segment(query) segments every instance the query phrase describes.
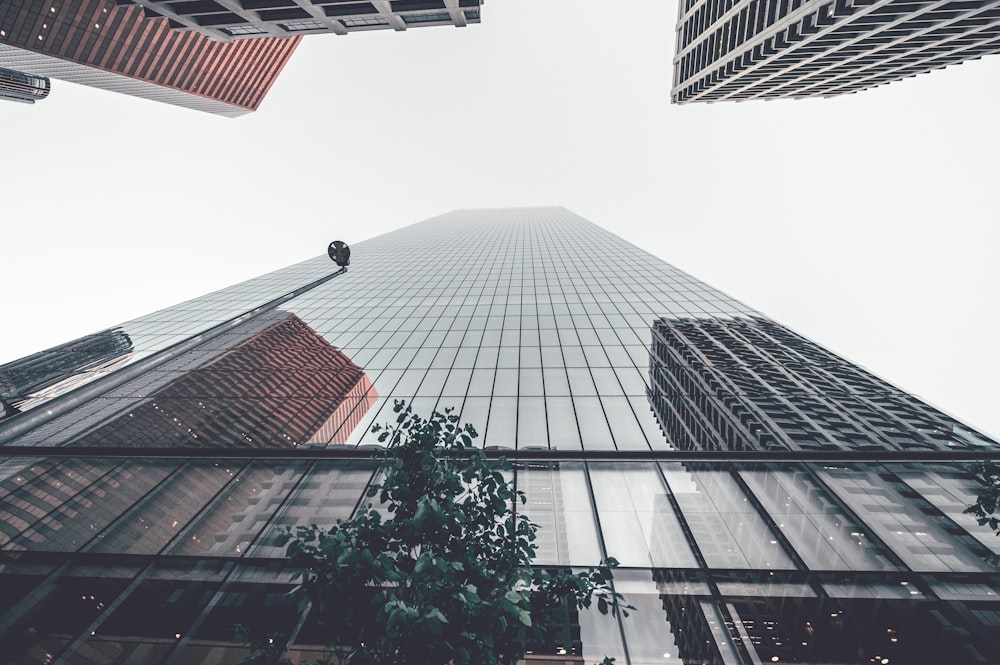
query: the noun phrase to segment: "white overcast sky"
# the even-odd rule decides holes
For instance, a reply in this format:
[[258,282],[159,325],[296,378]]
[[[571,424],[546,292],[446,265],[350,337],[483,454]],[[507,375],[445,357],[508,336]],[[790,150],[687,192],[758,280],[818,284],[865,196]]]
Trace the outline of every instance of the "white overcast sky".
[[442,27],[306,38],[257,113],[233,120],[56,81],[49,99],[32,106],[0,102],[0,265],[3,287],[0,363],[318,254],[336,237],[353,242],[456,208],[563,205],[988,433],[1000,433],[995,383],[1000,374],[996,286],[1000,277],[997,187],[999,55],[839,99],[676,106],[668,104],[677,2],[657,0],[488,0],[481,24],[462,29]]

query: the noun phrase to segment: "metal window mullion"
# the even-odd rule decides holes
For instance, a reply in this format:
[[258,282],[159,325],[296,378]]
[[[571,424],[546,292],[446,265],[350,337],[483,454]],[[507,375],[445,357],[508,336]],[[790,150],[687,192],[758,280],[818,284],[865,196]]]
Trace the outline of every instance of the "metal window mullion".
[[[945,56],[957,54],[968,48],[996,41],[997,34],[987,35],[974,44],[965,44],[947,53],[934,53],[914,63],[905,63],[894,68],[873,72],[869,72],[869,76],[855,81],[845,81],[830,91],[825,91],[824,94],[870,80],[875,84],[879,83],[878,78],[905,69]],[[935,45],[945,44],[951,41],[989,30],[1000,26],[1000,19],[962,33],[943,36]],[[901,58],[912,56],[918,49],[895,55],[875,63],[868,64],[849,74],[855,74],[860,71],[876,68]],[[908,35],[896,41],[893,45],[901,43],[910,38],[921,35],[949,24],[950,21],[940,23],[919,32]],[[805,90],[823,85],[828,82],[818,82],[809,86]],[[921,49],[926,48],[929,44],[914,45]],[[953,20],[960,20],[971,17],[969,14]],[[833,78],[833,80],[848,76],[848,73]],[[988,7],[997,7],[1000,3],[995,2]]]
[[[590,473],[589,464],[585,461],[583,464],[584,478],[586,483],[590,501],[591,510],[599,541],[599,546],[603,563],[609,556],[605,541],[602,525],[601,517],[597,507],[596,498]],[[621,642],[628,665],[631,665],[631,660],[628,649],[628,642],[625,635],[622,623],[622,617],[618,616],[617,621]]]
[[191,334],[185,339],[143,358],[112,373],[50,400],[41,407],[28,411],[0,425],[0,446],[32,431],[119,387],[161,366],[242,325],[347,272],[347,267],[319,278],[201,331]]
[[[216,41],[231,41],[231,39],[221,39],[206,28],[199,26],[195,20],[188,15],[181,14],[171,8],[170,5],[162,0],[134,0],[134,4],[154,10],[158,14],[169,18],[179,23],[182,23],[186,28],[199,33]],[[155,19],[146,19],[149,20],[157,20]]]
[[[713,376],[721,383],[728,386],[730,395],[740,400],[749,411],[764,425],[768,426],[771,434],[791,450],[798,450],[798,446],[785,432],[783,427],[778,426],[764,410],[751,400],[743,398],[743,393],[730,381],[728,375],[717,371]],[[771,387],[755,371],[729,348],[722,344],[710,334],[699,327],[700,331],[710,339],[715,347],[738,363],[764,387]],[[687,348],[693,351],[707,367],[712,367],[713,363],[683,331],[672,329],[673,333],[677,335]],[[738,416],[723,408],[718,412],[737,432],[743,429]],[[787,408],[800,417],[805,417],[786,398],[772,390],[770,396],[779,401]],[[716,399],[706,388],[704,396],[708,399]],[[704,386],[704,379],[700,381]],[[810,422],[815,428],[815,423]],[[718,431],[713,425],[713,430]]]
[[[887,558],[902,571],[909,573],[908,578],[918,581],[921,592],[944,613],[951,614],[952,619],[958,618],[957,623],[978,636],[983,644],[995,644],[995,636],[983,630],[981,622],[963,620],[962,615],[955,610],[952,603],[945,603],[934,590],[931,584],[934,573],[923,573],[915,571],[902,560],[890,546],[878,535],[878,531],[865,521],[842,500],[812,468],[811,465],[801,464],[800,467],[807,475],[845,515],[865,528],[865,537],[870,539],[874,544],[878,545]],[[967,534],[968,533],[926,499],[922,494],[916,493],[918,498],[914,500],[929,508],[937,516],[947,520]],[[884,469],[897,481],[906,487],[911,487],[896,474],[883,465]]]
[[[486,451],[487,457],[506,457],[511,460],[582,461],[669,461],[794,462],[809,461],[827,463],[883,463],[922,462],[961,463],[996,459],[1000,454],[1000,446],[994,445],[984,449],[935,451],[923,450],[782,451],[717,451],[661,450],[591,451],[573,450],[527,451]],[[316,460],[339,460],[378,461],[381,453],[374,453],[370,450],[342,447],[319,449],[256,449],[250,455],[246,449],[203,449],[57,448],[46,454],[39,454],[40,448],[19,447],[3,451],[7,457],[27,456],[34,458],[62,457],[160,459],[195,460],[203,459]]]
[[913,571],[898,554],[879,536],[878,531],[869,524],[841,498],[839,494],[814,470],[813,465],[806,462],[795,463],[798,469],[804,472],[807,478],[824,493],[825,497],[839,509],[845,516],[865,529],[865,537],[878,546],[882,554],[895,566],[902,571],[911,572]]
[[213,508],[219,499],[231,486],[240,481],[241,478],[253,464],[253,459],[247,459],[240,468],[235,471],[230,479],[224,483],[214,495],[205,501],[200,509],[187,520],[187,524],[179,530],[175,536],[169,539],[157,553],[160,554],[167,552],[178,544],[193,529],[196,522]]
[[[294,495],[301,485],[305,484],[318,465],[318,461],[313,461],[302,470],[297,479],[284,497],[272,511],[270,516],[264,523],[256,535],[248,543],[247,550],[243,555],[245,556],[264,543],[260,542],[269,529],[274,523],[275,519],[281,512]],[[367,493],[367,485],[362,495],[364,497]],[[354,510],[357,511],[357,503]]]
[[[61,651],[58,657],[51,661],[52,665],[65,665],[70,662],[66,657],[78,655],[77,648],[87,641],[113,614],[147,578],[148,574],[156,564],[150,561],[133,577],[131,582],[103,610],[77,637],[67,644],[66,648]],[[68,562],[59,567],[69,569],[75,564]],[[53,582],[59,579],[60,575]]]
[[[958,64],[970,59],[978,59],[985,55],[991,55],[997,53],[1000,48],[997,36],[993,35],[979,40],[973,44],[963,45],[943,54],[939,53],[933,54],[914,63],[909,63],[885,72],[880,72],[862,80],[867,82],[861,90],[896,81]],[[854,87],[854,82],[846,82],[834,89],[844,91],[828,93],[823,92],[821,96],[827,97],[857,91]],[[917,71],[906,71],[915,65],[928,66],[928,68]],[[977,49],[988,45],[986,52],[978,53],[969,52],[969,49]],[[957,59],[942,63],[933,62],[943,57],[953,57]]]
[[[879,45],[862,53],[858,53],[818,70],[801,75],[771,90],[753,95],[751,99],[776,92],[809,78],[822,74],[830,70],[872,55],[961,20],[968,18],[982,11],[996,6],[1000,3],[994,2],[980,8],[972,10],[951,19],[931,24],[925,28],[910,34],[901,36],[889,43]],[[945,7],[951,2],[943,0],[932,5],[928,5],[920,10],[900,17],[893,22],[879,25],[876,29],[862,34],[837,46],[835,52],[871,37],[880,34],[939,8]],[[790,91],[794,94],[802,94],[811,89],[827,85],[832,81],[856,75],[861,71],[883,66],[888,62],[911,55],[913,51],[897,54],[832,77],[826,80],[812,83],[802,90]],[[988,25],[956,35],[945,35],[937,44],[995,26],[1000,20]],[[796,68],[824,56],[830,53],[820,53],[812,58],[795,64]],[[925,48],[930,45],[915,44],[917,50]],[[856,83],[858,81],[845,81],[844,84]]]
[[[167,490],[170,486],[178,481],[178,476],[182,476],[185,470],[190,467],[193,460],[186,460],[181,463],[141,497],[136,500],[134,504],[110,522],[90,539],[81,545],[77,551],[83,553],[106,554],[90,551],[89,548],[99,543],[103,536],[112,531],[155,499],[157,494]],[[162,553],[164,549],[173,539],[171,539],[153,555]],[[216,497],[214,495],[210,501]]]
[[798,568],[804,571],[809,571],[809,567],[788,538],[781,530],[776,522],[740,474],[740,469],[727,465],[729,474],[737,486],[744,494],[750,504],[761,518]]
[[224,595],[224,591],[229,584],[231,578],[239,567],[234,562],[230,562],[224,565],[226,569],[219,584],[220,585],[187,630],[173,645],[167,656],[159,665],[173,665],[177,659],[194,635],[217,605]]
[[[655,467],[663,485],[666,489],[666,496],[684,535],[686,541],[702,573],[717,611],[723,619],[724,626],[720,626],[720,630],[728,631],[728,625],[736,626],[736,620],[730,613],[710,567],[676,498],[663,470],[662,466],[658,463]],[[744,665],[752,665],[757,662],[742,639],[734,639],[730,631],[729,636],[731,642],[735,648],[734,652]]]
[[[775,21],[763,31],[758,33],[752,43],[748,42],[751,46],[760,45],[769,38],[817,10],[826,0],[807,0],[802,6],[782,17],[775,17]],[[729,20],[742,9],[747,0],[742,0],[710,23],[706,27],[698,36],[704,37],[713,33],[716,29]],[[675,55],[675,61],[692,50],[696,43],[702,43],[706,40],[702,39],[696,42],[694,41]],[[892,1],[893,0],[883,0],[883,2],[872,5],[869,10]],[[861,15],[868,12],[859,12],[854,15]]]
[[[762,350],[744,335],[727,326],[724,331],[735,341],[744,345],[743,351],[750,353],[738,354],[730,346],[720,343],[706,331],[719,348],[727,354],[768,391],[771,397],[779,402],[800,420],[808,424],[813,430],[826,438],[828,442],[838,444],[836,440],[826,432],[826,428],[820,425],[807,415],[790,399],[761,376],[747,360],[747,355],[758,358],[761,362],[779,369],[805,392],[809,392],[806,385],[785,370],[783,364]],[[772,433],[791,449],[800,449],[799,444],[779,426],[749,397],[743,402],[764,422],[771,423]],[[735,386],[731,386],[735,397],[744,396]],[[728,379],[726,375],[720,372],[718,379]]]
[[[86,491],[90,489],[116,471],[121,469],[128,461],[124,460],[112,466],[106,471],[75,493],[67,497],[42,516],[36,519],[18,533],[16,537],[12,537],[7,543],[12,543],[21,538],[29,531],[35,528],[45,520],[51,517],[68,503],[77,498]],[[67,464],[69,459],[61,463],[57,462],[55,466],[47,471],[54,471],[62,464]],[[30,486],[25,484],[24,489],[27,490]],[[35,477],[40,479],[45,476]],[[17,500],[23,497],[17,496]],[[0,547],[6,547],[6,543]],[[12,493],[6,496],[11,497]],[[40,503],[33,503],[37,506]],[[25,502],[32,503],[30,500]]]
[[[309,14],[313,20],[320,22],[330,31],[340,35],[346,35],[348,31],[337,19],[329,17],[324,13],[322,8],[313,4],[308,0],[292,0],[298,7]],[[229,0],[232,4],[236,5],[240,4],[233,0]],[[250,20],[251,23],[258,24],[261,22],[254,20]]]
[[684,22],[692,18],[699,9],[707,5],[707,0],[698,0],[691,8],[686,11],[684,9],[684,2],[682,1],[678,3],[678,23]]
[[[748,41],[741,55],[763,45],[767,41],[793,24],[801,23],[804,18],[812,14],[819,6],[818,2],[814,4],[804,4],[798,9],[784,17],[756,35],[754,39]],[[781,53],[791,52],[829,34],[857,17],[865,16],[890,3],[894,0],[877,0],[875,3],[848,16],[785,48]],[[744,78],[764,65],[772,63],[778,54],[772,57],[765,58],[734,74],[724,82],[726,86]],[[724,95],[721,99],[727,98],[763,81],[769,80],[781,72],[777,72],[762,79],[753,80]],[[709,63],[689,78],[688,82],[695,83],[719,66],[714,63]],[[708,94],[718,91],[720,85],[713,88],[706,88],[685,99],[685,103],[698,100]],[[822,56],[822,52],[812,58],[795,64],[799,65]]]
[[[826,399],[824,391],[798,378],[786,369],[785,363],[766,350],[762,350],[748,336],[740,334],[739,338],[752,348],[754,353],[773,366],[799,386],[805,393],[815,393],[827,408],[847,422],[861,425],[858,429],[863,434],[873,434],[880,438],[881,429],[872,424],[868,418],[855,411],[850,411],[838,401]],[[870,409],[879,413],[885,419],[898,424],[901,431],[913,430],[908,424],[891,411],[874,403],[868,398],[871,393],[862,392],[848,382],[819,366],[817,369],[830,381],[842,387],[844,392],[859,400],[863,400]],[[757,330],[777,346],[794,352],[801,357],[801,363],[816,366],[810,360],[787,342],[776,338],[766,330]],[[790,407],[829,441],[840,446],[840,442],[828,433],[828,428],[817,424],[789,402]],[[885,393],[900,392],[887,383]],[[833,361],[844,361],[834,356]],[[832,356],[826,349],[819,349]],[[803,338],[808,345],[813,343]],[[852,364],[851,369],[856,369]]]

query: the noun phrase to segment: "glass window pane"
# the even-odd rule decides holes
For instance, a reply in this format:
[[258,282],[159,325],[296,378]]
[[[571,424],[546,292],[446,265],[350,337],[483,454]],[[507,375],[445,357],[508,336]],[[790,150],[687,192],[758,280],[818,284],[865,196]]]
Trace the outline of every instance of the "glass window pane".
[[488,426],[486,430],[485,445],[489,447],[516,448],[517,397],[494,397],[491,401]]
[[728,471],[706,469],[697,465],[672,463],[663,465],[669,485],[709,567],[725,568],[792,569],[796,567],[775,536]]
[[608,555],[618,559],[624,566],[694,568],[697,564],[669,501],[666,489],[654,465],[643,463],[602,463],[590,464],[590,474],[602,532]]
[[602,558],[590,496],[582,463],[570,462],[539,462],[525,464],[517,468],[518,488],[526,493],[527,501],[523,509],[526,515],[539,526],[537,543],[539,548],[535,563],[539,565],[596,565]]
[[614,443],[600,400],[596,397],[574,397],[574,403],[583,443],[583,449],[588,450],[615,450]]
[[551,449],[566,450],[581,450],[581,441],[572,399],[569,397],[547,396],[545,400],[547,416],[549,423],[549,440]]
[[547,425],[544,404],[542,400],[536,397],[520,397],[518,401],[517,424],[517,445],[519,449],[548,449]]
[[896,568],[860,522],[845,512],[807,468],[765,469],[760,467],[741,471],[741,476],[773,519],[799,555],[811,569],[854,570],[891,570]]

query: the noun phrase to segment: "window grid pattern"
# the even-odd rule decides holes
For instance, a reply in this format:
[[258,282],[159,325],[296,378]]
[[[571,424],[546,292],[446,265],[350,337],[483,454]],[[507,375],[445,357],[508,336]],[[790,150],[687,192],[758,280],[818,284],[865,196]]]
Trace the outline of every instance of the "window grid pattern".
[[267,34],[267,30],[253,26],[231,26],[222,30],[230,36],[247,35],[258,35]]
[[988,439],[937,410],[774,322],[763,319],[708,321],[692,319],[663,319],[655,324],[652,351],[650,400],[669,439],[682,450],[941,450],[976,449],[991,444]]
[[680,4],[672,97],[675,103],[832,96],[855,92],[1000,51],[1000,2],[873,0],[833,0],[829,2],[804,2],[800,0],[696,0]]
[[[629,653],[673,649],[672,663],[688,662],[701,652],[704,662],[724,662],[722,652],[744,650],[765,662],[775,653],[792,663],[838,655],[832,635],[849,641],[851,648],[877,648],[903,662],[931,663],[955,646],[949,615],[965,630],[972,663],[991,663],[997,647],[976,637],[984,628],[973,613],[953,614],[968,602],[981,611],[997,611],[1000,586],[986,557],[1000,550],[995,537],[958,509],[978,483],[961,464],[714,464],[537,461],[518,465],[512,478],[527,494],[526,514],[543,527],[538,564],[552,566],[589,565],[606,553],[618,558],[625,568],[615,576],[631,602],[650,603],[638,627],[624,621]],[[224,653],[229,623],[210,633],[186,633],[199,621],[208,621],[218,605],[202,601],[185,620],[177,616],[185,607],[178,584],[191,585],[191,594],[249,593],[243,615],[275,612],[294,625],[297,611],[277,600],[290,588],[291,572],[282,567],[282,549],[272,543],[279,527],[307,523],[329,526],[355,511],[376,471],[371,462],[310,461],[90,459],[47,458],[23,461],[21,470],[0,481],[0,556],[11,563],[0,574],[7,588],[22,586],[33,592],[7,598],[0,630],[7,631],[19,615],[32,616],[44,632],[55,628],[90,645],[135,649],[157,644],[164,626],[148,619],[150,599],[135,584],[156,580],[175,597],[159,601],[174,631],[186,636],[175,648],[191,657],[207,646]],[[608,630],[584,616],[576,652],[587,657],[606,645]],[[88,569],[98,601],[87,605],[66,604],[64,589]],[[696,636],[710,633],[717,617],[727,615],[732,624],[707,646]],[[920,630],[943,642],[925,655],[915,649],[929,647]],[[873,624],[860,629],[839,618],[844,613]],[[815,640],[804,640],[803,622],[812,621]],[[133,610],[148,617],[120,625]],[[779,603],[794,598],[794,613]]]
[[[82,0],[73,3],[47,2],[40,0],[5,0],[0,6],[0,64],[18,69],[15,63],[28,56],[27,64],[66,80],[227,115],[239,115],[256,109],[298,44],[298,39],[254,39],[237,43],[220,43],[219,37],[232,41],[229,35],[208,35],[172,30],[165,19],[151,20],[143,8],[107,0]],[[234,25],[233,31],[246,28]]]
[[299,21],[279,24],[281,28],[289,32],[309,31],[324,30],[328,30],[328,25],[321,21],[310,20],[306,21]]
[[[15,413],[0,421],[0,429],[73,397],[72,387],[95,387],[228,321],[224,331],[8,441],[37,447],[38,455],[7,455],[0,466],[0,639],[16,645],[13,662],[31,662],[37,652],[71,661],[96,652],[150,663],[232,661],[231,624],[261,621],[291,635],[304,651],[322,643],[321,634],[286,598],[294,580],[273,537],[283,525],[332,525],[356,511],[378,471],[373,461],[322,459],[310,449],[378,445],[368,426],[389,420],[394,399],[407,399],[420,412],[453,407],[481,432],[480,444],[507,452],[516,462],[511,478],[528,497],[521,511],[541,526],[538,565],[586,567],[609,555],[623,562],[615,584],[641,611],[620,624],[583,611],[559,642],[544,645],[528,663],[596,662],[608,654],[627,664],[802,662],[944,662],[959,647],[965,663],[1000,663],[994,618],[1000,610],[1000,581],[987,558],[1000,552],[1000,540],[964,512],[981,487],[966,464],[953,462],[954,447],[990,450],[997,445],[936,411],[704,284],[563,209],[455,212],[355,245],[350,272],[335,278],[328,258],[313,259],[135,320],[0,368],[0,387]],[[755,450],[751,461],[634,461],[627,454],[674,449]],[[776,449],[812,454],[831,446],[869,454],[877,447],[878,462],[780,462],[768,457]],[[130,457],[72,457],[59,446],[132,447]],[[891,459],[913,443],[936,461],[908,464]],[[260,450],[292,450],[283,459],[265,459]],[[239,457],[213,458],[219,448],[237,448]],[[173,448],[178,458],[152,458],[163,447]],[[559,451],[577,451],[579,459],[556,460]],[[936,436],[946,424],[953,438]]]
[[389,24],[388,19],[380,16],[374,17],[362,16],[363,17],[344,18],[340,19],[341,23],[348,28],[352,27],[371,26],[385,26]]
[[173,0],[135,0],[151,17],[170,20],[173,27],[218,39],[231,40],[253,39],[263,34],[279,37],[298,32],[346,34],[350,32],[377,29],[405,30],[410,26],[450,24],[460,27],[480,22],[480,7],[483,0],[378,0],[249,0],[222,4],[213,0],[193,2],[177,2]]

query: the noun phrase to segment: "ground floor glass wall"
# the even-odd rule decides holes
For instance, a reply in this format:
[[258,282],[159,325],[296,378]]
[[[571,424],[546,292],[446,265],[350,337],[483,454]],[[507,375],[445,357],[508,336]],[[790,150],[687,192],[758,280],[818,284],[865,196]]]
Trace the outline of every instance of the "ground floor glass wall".
[[[1000,551],[1000,540],[963,511],[982,489],[968,462],[750,462],[692,460],[680,453],[643,461],[520,459],[511,477],[529,498],[523,509],[540,527],[538,566],[583,568],[611,555],[623,562],[615,584],[639,610],[622,621],[587,612],[567,614],[567,625],[531,650],[537,662],[595,663],[608,654],[620,664],[889,663],[1000,663],[1000,579],[990,558]],[[246,653],[232,643],[232,625],[241,623],[292,636],[293,651],[314,660],[324,641],[321,628],[288,597],[294,578],[273,538],[282,525],[331,524],[354,513],[378,470],[375,462],[359,459],[328,459],[299,450],[299,458],[69,458],[52,455],[6,458],[0,488],[0,662],[18,664],[235,663]]]

